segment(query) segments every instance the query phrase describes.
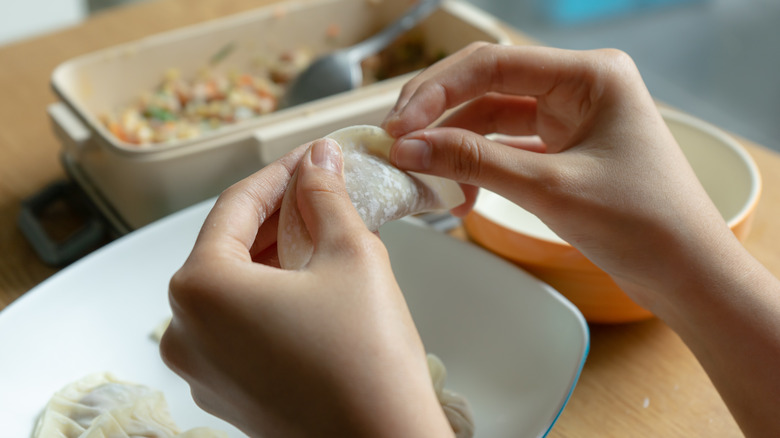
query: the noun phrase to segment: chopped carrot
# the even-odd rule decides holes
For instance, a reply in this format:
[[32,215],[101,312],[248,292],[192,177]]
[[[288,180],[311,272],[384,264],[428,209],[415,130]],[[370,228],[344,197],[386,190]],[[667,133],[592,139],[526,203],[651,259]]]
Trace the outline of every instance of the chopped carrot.
[[254,80],[252,76],[248,74],[243,74],[239,76],[238,84],[244,86],[249,86],[253,84]]
[[334,38],[338,37],[341,33],[341,26],[335,23],[332,23],[327,27],[326,32],[326,36],[329,38]]
[[109,130],[113,135],[119,139],[124,142],[130,142],[129,138],[125,132],[120,124],[112,121],[108,125]]

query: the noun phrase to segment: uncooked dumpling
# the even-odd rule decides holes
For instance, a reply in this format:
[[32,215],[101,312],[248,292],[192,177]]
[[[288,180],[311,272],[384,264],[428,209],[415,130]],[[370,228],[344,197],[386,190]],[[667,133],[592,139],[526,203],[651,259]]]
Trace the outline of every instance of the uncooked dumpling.
[[432,379],[435,392],[445,414],[457,438],[469,438],[473,437],[474,431],[474,421],[470,406],[465,398],[458,394],[444,388],[447,373],[445,367],[440,359],[436,356],[432,354],[427,355],[429,371]]
[[[394,141],[384,130],[375,126],[361,125],[342,129],[325,136],[337,142],[342,150],[344,162],[343,171],[350,199],[368,228],[375,232],[384,223],[412,214],[430,211],[449,209],[464,203],[465,197],[459,185],[453,181],[433,176],[402,171],[388,162],[390,149]],[[298,210],[296,193],[297,172],[285,193],[280,212],[278,238],[278,251],[281,268],[298,269],[307,264],[313,251],[312,241]]]
[[197,428],[181,433],[171,417],[163,393],[145,386],[121,381],[106,372],[89,376],[68,385],[53,396],[36,423],[33,438],[132,438],[136,437],[155,438],[228,438],[226,433],[208,428]]

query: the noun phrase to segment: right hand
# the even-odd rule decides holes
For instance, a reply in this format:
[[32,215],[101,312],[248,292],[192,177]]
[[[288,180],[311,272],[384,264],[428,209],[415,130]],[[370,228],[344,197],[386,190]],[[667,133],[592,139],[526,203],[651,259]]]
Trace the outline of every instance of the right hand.
[[[747,252],[734,236],[700,184],[664,122],[630,57],[616,50],[576,52],[536,47],[516,47],[475,44],[427,69],[406,85],[383,127],[397,140],[391,151],[391,160],[401,168],[448,177],[467,185],[470,202],[454,213],[464,213],[477,195],[473,186],[485,187],[526,208],[615,279],[627,295],[668,323],[693,351],[747,436],[780,436],[780,418],[776,414],[780,391],[780,282]],[[488,141],[482,134],[496,132],[515,136],[538,135],[542,142],[531,150]],[[437,128],[425,129],[447,110],[465,103]]]
[[[537,47],[474,44],[424,71],[406,85],[383,127],[397,140],[391,152],[391,160],[401,168],[447,177],[465,184],[472,204],[477,192],[467,186],[481,186],[498,193],[529,210],[608,273],[640,304],[654,311],[661,300],[655,292],[668,286],[660,281],[685,281],[668,276],[679,266],[708,265],[697,256],[720,252],[719,245],[732,246],[737,242],[699,182],[665,124],[630,57],[616,50],[577,52]],[[532,148],[513,147],[484,138],[489,132],[518,136],[537,135],[543,143]],[[449,109],[465,103],[437,128],[426,128]]]

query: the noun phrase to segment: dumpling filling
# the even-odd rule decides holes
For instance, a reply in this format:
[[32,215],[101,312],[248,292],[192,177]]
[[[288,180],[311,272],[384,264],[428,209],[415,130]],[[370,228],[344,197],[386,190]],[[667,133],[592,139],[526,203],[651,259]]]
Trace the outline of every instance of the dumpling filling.
[[[344,163],[343,170],[347,190],[353,204],[366,225],[373,232],[385,223],[408,215],[431,211],[450,209],[465,202],[465,197],[459,185],[453,181],[433,176],[402,171],[389,163],[389,152],[394,140],[382,129],[375,126],[361,125],[342,129],[325,136],[337,142],[342,149]],[[278,250],[281,267],[287,269],[298,269],[307,264],[313,251],[311,239],[297,207],[296,187],[297,172],[285,193],[280,212],[278,239]]]

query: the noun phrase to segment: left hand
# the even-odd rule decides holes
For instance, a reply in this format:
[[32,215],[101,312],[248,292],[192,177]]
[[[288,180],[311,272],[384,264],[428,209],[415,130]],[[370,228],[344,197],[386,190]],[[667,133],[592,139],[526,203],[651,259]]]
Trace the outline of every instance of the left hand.
[[[235,425],[251,436],[400,436],[409,437],[453,436],[436,398],[428,372],[424,349],[390,266],[387,251],[377,236],[367,229],[349,200],[341,170],[343,165],[339,150],[329,140],[320,140],[300,148],[225,191],[209,214],[188,260],[169,283],[173,319],[161,342],[161,352],[167,364],[190,383],[193,397],[200,406]],[[287,271],[277,268],[276,237],[279,205],[297,164],[298,168],[297,194],[300,210],[315,247],[311,262],[300,271]]]

